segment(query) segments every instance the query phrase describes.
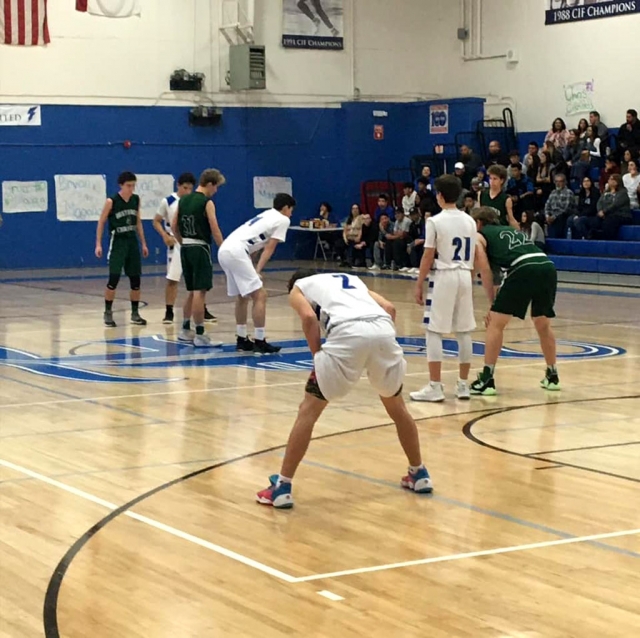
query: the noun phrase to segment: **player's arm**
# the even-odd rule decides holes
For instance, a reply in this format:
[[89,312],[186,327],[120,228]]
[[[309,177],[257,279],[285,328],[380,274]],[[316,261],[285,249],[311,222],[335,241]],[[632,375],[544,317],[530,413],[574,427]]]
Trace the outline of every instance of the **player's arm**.
[[517,230],[520,230],[520,226],[514,216],[513,211],[513,200],[509,197],[506,202],[506,208],[508,221],[510,226]]
[[396,318],[396,309],[394,305],[388,300],[377,293],[369,290],[370,295],[391,317],[394,322]]
[[302,323],[302,328],[310,350],[313,355],[320,351],[321,347],[321,336],[319,323],[316,314],[311,305],[304,296],[298,287],[294,286],[289,295],[290,305],[296,311],[300,318]]
[[425,238],[423,254],[421,259],[419,271],[415,289],[415,299],[419,306],[424,304],[423,290],[424,282],[428,277],[435,259],[436,247],[436,229],[435,224],[432,219],[428,219],[425,223]]
[[103,253],[102,248],[102,241],[105,224],[107,223],[108,217],[112,209],[113,205],[112,199],[108,198],[104,205],[98,221],[96,236],[95,254],[97,258],[101,258]]
[[215,242],[218,247],[222,246],[223,240],[223,236],[219,227],[217,220],[215,206],[213,201],[209,200],[206,205],[206,213],[210,228]]
[[493,281],[493,276],[486,250],[486,239],[480,234],[478,234],[475,254],[474,267],[474,271],[480,274],[483,287],[491,304],[495,298],[495,293]]
[[175,242],[174,238],[166,232],[163,226],[163,222],[167,217],[167,204],[165,198],[162,202],[153,220],[153,227],[162,239],[166,246],[171,247]]
[[139,237],[142,249],[142,253],[144,258],[148,257],[149,253],[145,238],[143,225],[141,215],[141,211],[138,207],[136,224],[137,228],[137,233]]
[[179,223],[180,210],[179,209],[179,203],[178,205],[178,209],[176,213],[171,222],[171,229],[174,236],[176,240],[179,244],[182,244],[183,240],[180,230]]
[[280,242],[280,240],[273,237],[269,239],[269,240],[262,251],[260,258],[256,267],[256,272],[260,275],[262,271],[272,256],[275,251],[277,246]]

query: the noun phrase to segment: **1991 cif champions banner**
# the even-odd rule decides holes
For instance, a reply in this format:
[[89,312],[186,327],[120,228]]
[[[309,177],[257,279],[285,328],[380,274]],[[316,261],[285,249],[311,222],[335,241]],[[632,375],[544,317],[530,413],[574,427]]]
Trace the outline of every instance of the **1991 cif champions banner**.
[[612,17],[616,17],[640,13],[640,0],[547,0],[547,6],[545,24],[550,25]]
[[283,32],[282,43],[285,48],[290,48],[342,50],[344,46],[343,30],[344,4],[343,0],[283,0]]

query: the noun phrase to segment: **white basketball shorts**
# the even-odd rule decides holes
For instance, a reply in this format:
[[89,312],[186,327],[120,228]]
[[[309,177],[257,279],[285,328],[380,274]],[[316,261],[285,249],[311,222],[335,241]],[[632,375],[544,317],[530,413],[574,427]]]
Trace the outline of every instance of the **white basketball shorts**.
[[225,273],[227,281],[227,294],[231,297],[240,296],[245,297],[256,291],[263,287],[263,283],[254,266],[250,256],[242,245],[236,247],[232,246],[227,247],[223,245],[218,252],[218,261]]
[[476,328],[473,303],[473,286],[472,273],[468,270],[457,269],[453,270],[438,270],[430,273],[428,296],[427,294],[424,322],[427,331],[443,334],[471,332]]
[[381,397],[393,397],[401,390],[406,370],[406,363],[402,349],[396,339],[395,327],[390,319],[381,317],[377,319],[351,321],[337,326],[331,330],[322,348],[314,357],[314,371],[319,388],[327,401],[332,401],[347,395],[366,370],[370,384]]
[[167,248],[167,272],[166,279],[175,282],[179,282],[182,276],[182,265],[181,261],[180,244],[176,243],[172,248]]

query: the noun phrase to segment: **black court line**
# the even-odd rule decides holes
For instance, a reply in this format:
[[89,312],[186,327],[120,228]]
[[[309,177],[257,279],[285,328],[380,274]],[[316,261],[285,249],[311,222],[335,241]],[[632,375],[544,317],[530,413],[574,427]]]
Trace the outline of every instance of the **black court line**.
[[[287,444],[284,443],[220,462],[195,471],[160,485],[142,494],[114,510],[91,527],[69,548],[59,562],[50,578],[45,595],[43,611],[44,632],[46,638],[61,638],[58,622],[58,604],[60,590],[65,576],[73,560],[89,541],[95,535],[115,519],[141,502],[167,489],[190,479],[231,464],[273,452],[285,449]],[[500,413],[545,406],[549,403],[543,402],[504,408],[486,408],[463,413],[452,413],[427,417],[415,420],[419,423],[432,420],[463,416],[469,414],[479,414],[482,415],[465,424],[463,432],[466,437],[479,444],[499,451],[530,459],[531,457],[492,446],[477,439],[471,434],[471,427],[478,421]],[[393,422],[326,434],[311,439],[316,441],[393,426]],[[598,399],[575,400],[553,403],[555,405],[610,400],[640,398],[640,395],[619,397],[606,397]],[[537,459],[547,462],[556,463],[545,459]],[[579,468],[589,471],[595,471],[588,468]],[[635,481],[628,477],[617,477]],[[569,464],[557,463],[563,467]]]
[[589,450],[636,445],[640,445],[640,441],[632,441],[628,442],[598,445],[578,447],[574,448],[570,448],[527,453],[526,456],[531,456],[552,454],[568,452]]
[[[576,464],[561,461],[554,459],[545,458],[542,453],[520,453],[490,444],[478,438],[472,433],[472,429],[475,424],[487,418],[497,414],[509,412],[530,407],[538,407],[532,406],[509,407],[501,409],[489,414],[482,415],[468,422],[463,428],[463,433],[468,439],[481,446],[503,453],[527,459],[541,461],[561,467],[567,467],[584,471],[598,474],[636,483],[640,483],[640,479]],[[585,403],[610,400],[618,400],[639,399],[640,395],[630,395],[628,396],[610,397],[587,399],[580,399],[556,402],[554,405]],[[553,453],[548,451],[546,454]]]
[[533,469],[537,470],[543,470],[556,469],[564,467],[563,465],[556,464],[554,465],[550,465],[542,467],[537,467]]

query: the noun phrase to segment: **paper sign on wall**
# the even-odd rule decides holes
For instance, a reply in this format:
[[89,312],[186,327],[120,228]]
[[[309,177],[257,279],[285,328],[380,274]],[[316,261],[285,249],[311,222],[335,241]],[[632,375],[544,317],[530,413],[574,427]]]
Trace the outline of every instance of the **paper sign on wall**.
[[4,181],[2,184],[2,191],[3,213],[47,212],[48,207],[48,186],[46,181]]
[[174,176],[165,174],[137,174],[137,182],[135,192],[139,195],[141,202],[141,219],[153,220],[163,199],[174,192]]
[[447,134],[449,131],[449,107],[446,103],[442,105],[430,105],[429,121],[430,129],[430,134]]
[[569,116],[581,113],[585,113],[595,109],[593,102],[594,88],[594,80],[563,85],[566,105],[566,115]]
[[253,177],[254,201],[254,207],[261,209],[271,208],[273,205],[273,199],[277,193],[284,193],[292,195],[293,191],[292,179],[285,177]]
[[41,107],[36,105],[0,105],[0,126],[41,126]]
[[102,175],[55,175],[57,219],[64,222],[73,221],[97,221],[104,206],[106,198],[106,177]]

